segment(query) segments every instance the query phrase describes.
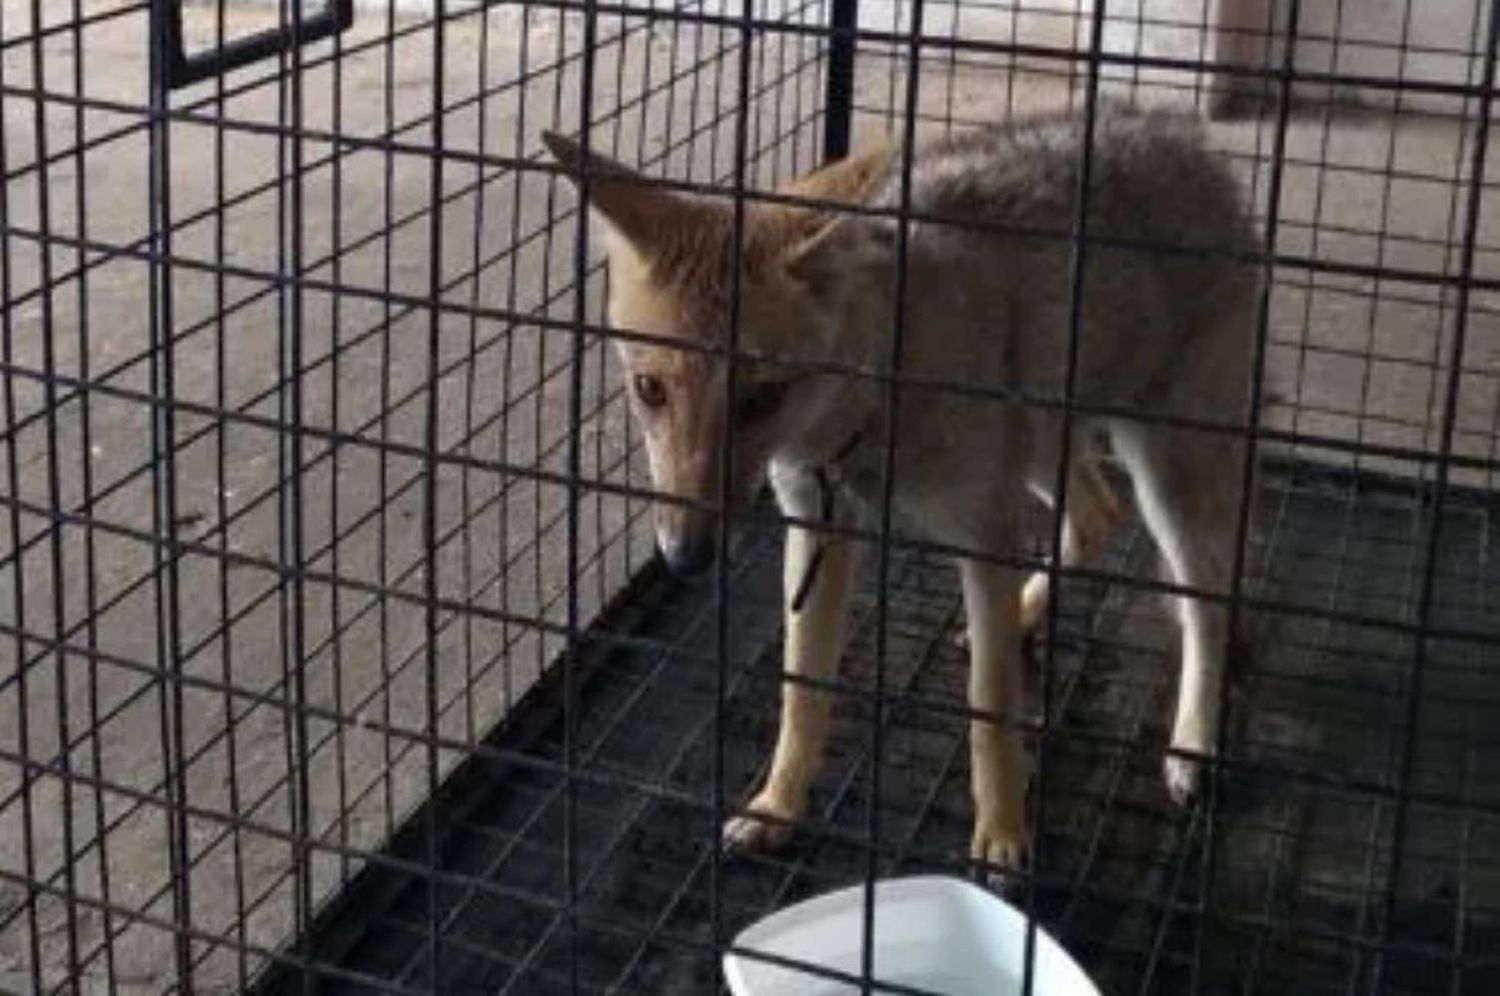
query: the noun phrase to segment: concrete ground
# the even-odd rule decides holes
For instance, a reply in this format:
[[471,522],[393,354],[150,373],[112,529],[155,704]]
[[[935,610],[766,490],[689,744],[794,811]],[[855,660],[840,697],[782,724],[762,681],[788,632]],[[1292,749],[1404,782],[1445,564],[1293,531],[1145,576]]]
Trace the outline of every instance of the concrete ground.
[[[570,336],[534,316],[572,316],[572,198],[541,175],[476,164],[470,156],[536,155],[538,128],[577,120],[582,22],[554,12],[506,7],[454,20],[445,31],[441,241],[431,238],[434,32],[403,14],[388,48],[383,13],[363,12],[335,62],[326,43],[307,50],[301,143],[281,142],[293,93],[266,80],[269,62],[230,75],[223,114],[239,126],[218,133],[212,82],[176,93],[170,143],[172,447],[152,464],[152,320],[148,135],[138,128],[147,96],[147,18],[138,11],[83,30],[83,92],[97,104],[74,111],[74,36],[53,34],[40,47],[45,108],[12,90],[4,98],[7,339],[14,411],[0,436],[8,461],[0,567],[0,989],[29,991],[35,943],[45,985],[65,980],[75,939],[85,992],[163,993],[174,981],[169,793],[186,793],[186,916],[197,992],[232,992],[268,951],[284,941],[299,915],[290,869],[301,839],[312,836],[311,900],[323,898],[429,789],[429,761],[443,771],[502,714],[560,647],[569,590],[566,523]],[[1419,281],[1286,268],[1272,297],[1272,365],[1284,382],[1269,423],[1337,440],[1434,448],[1457,296]],[[1450,277],[1458,273],[1468,154],[1463,125],[1451,119],[1299,109],[1288,133],[1278,249],[1289,256]],[[733,157],[734,33],[601,17],[595,88],[597,138],[676,177],[722,175]],[[750,138],[759,183],[812,164],[821,91],[811,44],[793,37],[758,47]],[[1070,82],[1052,66],[978,56],[929,61],[920,88],[922,111],[961,122],[1065,103]],[[584,619],[650,552],[641,503],[590,491],[581,497],[579,611]],[[1471,295],[1454,450],[1493,458],[1500,342],[1493,291]],[[613,375],[596,343],[586,345],[580,456],[584,475],[618,484],[643,479]],[[421,508],[429,342],[438,350],[437,491],[439,639],[427,646]],[[1251,119],[1214,126],[1214,142],[1236,154],[1263,205],[1272,129]],[[858,78],[859,134],[882,131],[893,92],[888,59],[867,52]],[[170,490],[180,553],[174,577],[153,585],[154,506]],[[1500,224],[1491,210],[1481,216],[1475,274],[1496,278]],[[35,51],[14,45],[2,57],[5,87],[31,87]],[[3,0],[3,38],[26,34],[29,3]],[[190,47],[215,37],[211,13],[188,9]],[[306,284],[299,303],[273,279],[300,259]],[[275,188],[281,160],[298,155],[303,182]],[[267,12],[234,12],[230,33],[265,25]],[[1364,465],[1414,475],[1417,462],[1391,455]],[[428,752],[429,692],[435,695],[440,747]],[[347,140],[337,175],[326,163],[335,130]],[[297,404],[306,430],[298,440],[279,430]],[[55,240],[45,266],[34,235],[45,226]],[[434,270],[446,311],[432,316]],[[305,372],[289,379],[295,339]],[[80,131],[98,144],[72,158]],[[39,136],[50,159],[38,184]],[[175,656],[179,681],[157,677]]]

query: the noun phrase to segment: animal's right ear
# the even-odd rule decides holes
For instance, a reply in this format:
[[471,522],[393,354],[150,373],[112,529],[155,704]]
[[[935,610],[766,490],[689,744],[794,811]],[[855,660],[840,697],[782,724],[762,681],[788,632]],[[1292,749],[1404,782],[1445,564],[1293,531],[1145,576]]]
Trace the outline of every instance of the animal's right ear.
[[783,257],[783,265],[790,276],[816,294],[826,294],[840,281],[855,273],[890,266],[891,237],[887,225],[856,214],[833,214],[810,235],[789,247]]
[[[784,265],[791,276],[816,292],[826,291],[839,277],[879,257],[884,227],[852,212],[810,211],[795,211],[797,237],[784,253]],[[881,185],[893,164],[897,150],[893,144],[885,143],[828,165],[784,186],[784,192],[812,199],[861,205],[869,202]]]
[[586,173],[590,205],[631,247],[647,256],[665,234],[678,232],[701,217],[702,205],[672,191],[653,185],[640,174],[618,162],[592,152],[586,157],[577,141],[552,131],[543,131],[542,139],[553,156],[567,171],[575,186]]

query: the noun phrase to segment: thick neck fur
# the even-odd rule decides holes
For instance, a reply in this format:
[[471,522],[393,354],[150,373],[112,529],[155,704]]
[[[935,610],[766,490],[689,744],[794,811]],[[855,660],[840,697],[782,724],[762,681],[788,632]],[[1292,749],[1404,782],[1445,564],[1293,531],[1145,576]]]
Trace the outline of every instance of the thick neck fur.
[[826,464],[858,433],[869,435],[879,431],[878,417],[883,386],[872,375],[883,368],[892,319],[887,282],[852,273],[827,314],[833,347],[826,358],[843,369],[859,370],[859,374],[832,374],[814,378],[806,389],[809,395],[807,417],[774,451],[772,461],[811,468]]

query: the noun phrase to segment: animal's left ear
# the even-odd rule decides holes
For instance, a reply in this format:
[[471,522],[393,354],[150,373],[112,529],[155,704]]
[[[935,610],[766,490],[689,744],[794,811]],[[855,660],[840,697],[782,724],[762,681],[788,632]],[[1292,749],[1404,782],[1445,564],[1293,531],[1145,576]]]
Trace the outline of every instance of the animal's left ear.
[[[870,253],[882,249],[884,226],[877,221],[852,212],[830,209],[801,212],[797,235],[789,244],[783,258],[786,272],[816,291],[824,290],[840,275],[870,262]],[[884,184],[896,151],[894,146],[885,144],[830,164],[787,185],[783,191],[797,196],[858,206],[868,204]]]
[[791,245],[784,255],[784,266],[787,274],[816,293],[826,291],[848,267],[847,254],[840,251],[850,243],[845,237],[852,220],[846,215],[837,215],[827,221],[810,236]]
[[791,245],[783,257],[785,273],[817,294],[826,293],[840,281],[857,272],[888,265],[891,257],[892,231],[887,221],[851,213],[838,213],[829,218],[809,236]]
[[896,146],[888,141],[871,148],[830,163],[783,186],[780,192],[800,197],[857,204],[866,203],[885,181],[896,154]]

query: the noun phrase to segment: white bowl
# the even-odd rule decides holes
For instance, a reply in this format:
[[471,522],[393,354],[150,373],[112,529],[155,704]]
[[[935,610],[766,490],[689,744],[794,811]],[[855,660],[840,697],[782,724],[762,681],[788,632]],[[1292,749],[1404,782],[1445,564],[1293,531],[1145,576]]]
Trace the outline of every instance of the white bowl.
[[[1022,993],[1026,953],[1027,916],[993,894],[963,879],[937,876],[920,876],[876,882],[875,890],[873,971],[876,981],[913,987],[950,996],[1007,996]],[[819,896],[775,912],[741,931],[734,946],[859,976],[863,936],[864,886],[856,886]],[[842,996],[860,991],[857,985],[732,952],[723,957],[725,977],[734,996]],[[1062,947],[1038,926],[1035,947],[1034,996],[1098,996],[1098,990]]]

